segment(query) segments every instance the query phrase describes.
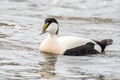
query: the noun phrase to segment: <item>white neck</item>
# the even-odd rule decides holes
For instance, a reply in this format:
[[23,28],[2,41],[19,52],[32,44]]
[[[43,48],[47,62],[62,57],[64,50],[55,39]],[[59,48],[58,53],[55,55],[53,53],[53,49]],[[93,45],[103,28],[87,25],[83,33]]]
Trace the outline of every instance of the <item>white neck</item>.
[[49,32],[48,33],[48,37],[47,38],[55,40],[57,40],[57,34],[56,34]]

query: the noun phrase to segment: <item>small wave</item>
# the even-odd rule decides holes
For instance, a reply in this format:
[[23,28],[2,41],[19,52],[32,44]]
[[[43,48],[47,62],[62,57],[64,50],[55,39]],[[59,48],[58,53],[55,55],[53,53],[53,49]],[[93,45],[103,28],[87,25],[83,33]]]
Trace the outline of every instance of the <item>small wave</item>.
[[15,25],[7,23],[1,22],[0,21],[0,26],[15,26]]
[[8,37],[8,35],[1,33],[0,34],[0,38],[4,38]]
[[13,65],[17,66],[21,64],[14,62],[10,62],[6,63],[8,62],[2,62],[4,63],[0,63],[0,66],[9,65]]

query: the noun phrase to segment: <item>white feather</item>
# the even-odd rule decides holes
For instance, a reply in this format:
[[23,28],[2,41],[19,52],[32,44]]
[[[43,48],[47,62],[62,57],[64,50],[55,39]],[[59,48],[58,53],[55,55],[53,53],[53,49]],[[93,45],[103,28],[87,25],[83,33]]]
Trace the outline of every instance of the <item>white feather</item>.
[[58,24],[54,23],[51,23],[47,29],[48,32],[53,34],[54,32],[55,34],[58,28]]

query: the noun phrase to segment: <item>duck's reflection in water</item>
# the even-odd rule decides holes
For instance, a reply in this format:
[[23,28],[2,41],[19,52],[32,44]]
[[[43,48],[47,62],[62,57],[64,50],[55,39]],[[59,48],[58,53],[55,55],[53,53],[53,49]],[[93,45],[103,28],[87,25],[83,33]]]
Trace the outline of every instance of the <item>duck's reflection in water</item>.
[[50,54],[46,53],[41,53],[42,55],[45,59],[45,60],[46,61],[42,62],[39,63],[41,70],[40,72],[41,78],[53,78],[55,75],[55,64],[57,60],[57,55]]

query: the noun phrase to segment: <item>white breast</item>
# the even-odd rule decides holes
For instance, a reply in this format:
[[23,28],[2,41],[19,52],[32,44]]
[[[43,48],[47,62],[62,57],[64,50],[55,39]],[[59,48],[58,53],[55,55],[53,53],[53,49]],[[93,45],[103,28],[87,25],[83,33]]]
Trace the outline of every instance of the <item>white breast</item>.
[[54,54],[62,54],[61,50],[62,52],[63,50],[61,46],[60,46],[57,40],[57,36],[53,34],[48,34],[48,37],[41,43],[40,47],[40,51]]

